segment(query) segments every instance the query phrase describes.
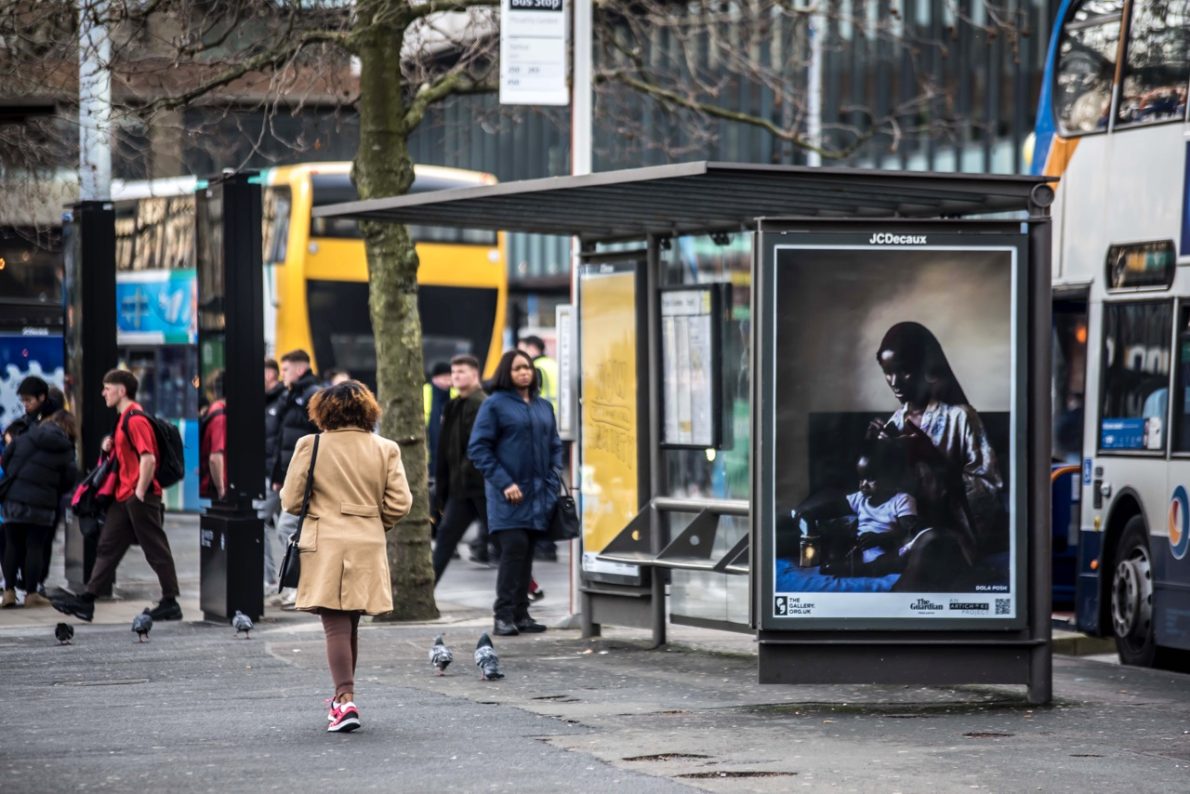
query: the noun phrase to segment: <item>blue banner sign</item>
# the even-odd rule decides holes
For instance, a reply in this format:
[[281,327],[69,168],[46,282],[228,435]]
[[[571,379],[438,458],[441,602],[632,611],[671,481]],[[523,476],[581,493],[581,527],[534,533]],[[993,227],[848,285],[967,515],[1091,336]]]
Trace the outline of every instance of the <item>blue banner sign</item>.
[[194,270],[152,270],[118,274],[116,288],[118,341],[120,345],[152,344],[195,344],[197,340],[196,325],[196,278]]
[[1146,428],[1146,418],[1106,418],[1101,420],[1101,429],[1100,448],[1107,450],[1133,450],[1145,448]]

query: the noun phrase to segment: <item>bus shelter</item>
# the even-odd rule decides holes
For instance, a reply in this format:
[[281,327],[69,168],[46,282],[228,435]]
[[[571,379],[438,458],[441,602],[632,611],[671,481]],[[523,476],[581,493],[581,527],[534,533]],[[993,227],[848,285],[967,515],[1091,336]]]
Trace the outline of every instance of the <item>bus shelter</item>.
[[559,313],[562,378],[558,427],[575,445],[583,530],[579,582],[583,633],[595,636],[602,624],[647,627],[660,645],[670,622],[757,633],[761,683],[1025,683],[1032,703],[1050,700],[1049,445],[1050,186],[1042,178],[694,162],[352,202],[314,209],[317,216],[573,236],[582,243],[572,282],[573,306]]

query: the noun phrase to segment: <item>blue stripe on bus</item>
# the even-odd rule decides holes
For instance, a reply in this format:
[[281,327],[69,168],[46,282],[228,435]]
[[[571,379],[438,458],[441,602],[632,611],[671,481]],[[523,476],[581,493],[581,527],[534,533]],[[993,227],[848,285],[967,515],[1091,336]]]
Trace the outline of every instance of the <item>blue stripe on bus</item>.
[[1038,103],[1037,120],[1035,125],[1033,155],[1029,171],[1034,175],[1042,175],[1056,130],[1056,121],[1053,114],[1053,88],[1055,67],[1063,21],[1067,16],[1074,0],[1063,0],[1057,13],[1050,39]]

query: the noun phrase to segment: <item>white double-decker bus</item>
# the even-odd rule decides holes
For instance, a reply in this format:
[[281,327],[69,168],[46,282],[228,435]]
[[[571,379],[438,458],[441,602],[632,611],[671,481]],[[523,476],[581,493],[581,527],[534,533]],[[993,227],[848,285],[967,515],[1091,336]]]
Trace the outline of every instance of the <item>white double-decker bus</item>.
[[1190,649],[1190,266],[1190,119],[1186,114],[1190,81],[1190,0],[1065,0],[1050,45],[1035,135],[1033,172],[1061,177],[1054,206],[1054,446],[1057,462],[1078,466],[1070,540],[1078,544],[1075,591],[1077,624],[1084,632],[1115,637],[1122,662],[1151,666],[1162,649]]

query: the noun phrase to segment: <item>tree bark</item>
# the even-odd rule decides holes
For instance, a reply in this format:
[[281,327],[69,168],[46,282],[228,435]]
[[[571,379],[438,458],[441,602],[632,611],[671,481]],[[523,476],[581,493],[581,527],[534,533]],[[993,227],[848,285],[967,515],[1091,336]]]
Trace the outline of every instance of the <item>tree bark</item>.
[[[384,620],[426,620],[438,617],[431,560],[427,461],[422,389],[424,378],[421,326],[418,312],[417,255],[404,224],[365,222],[361,224],[366,246],[370,285],[370,312],[375,341],[378,395],[383,411],[381,434],[399,443],[413,500],[410,512],[387,536],[394,609]],[[361,62],[359,106],[360,139],[352,176],[361,199],[406,194],[413,183],[413,166],[409,153],[400,53],[409,18],[407,0],[360,0],[352,33],[352,45]]]

